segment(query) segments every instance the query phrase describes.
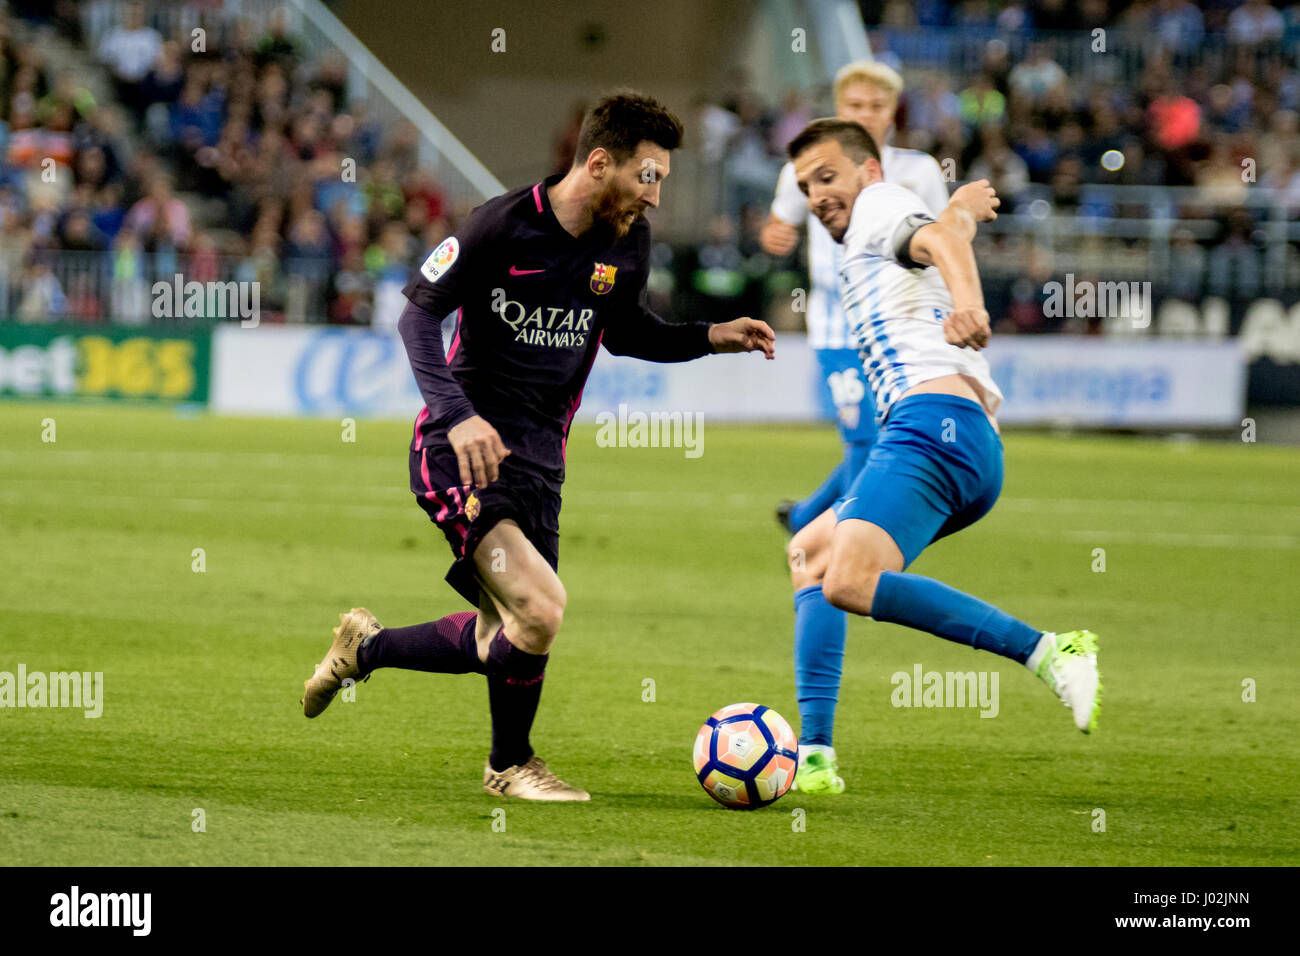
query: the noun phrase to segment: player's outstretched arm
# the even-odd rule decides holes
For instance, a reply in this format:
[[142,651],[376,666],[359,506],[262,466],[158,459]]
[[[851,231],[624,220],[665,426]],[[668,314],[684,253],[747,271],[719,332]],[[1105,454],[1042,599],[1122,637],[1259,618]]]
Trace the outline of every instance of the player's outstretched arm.
[[775,256],[784,256],[790,253],[797,245],[799,236],[798,227],[786,222],[771,213],[759,233],[759,240],[761,248],[766,252]]
[[951,344],[978,349],[987,346],[990,336],[989,319],[985,307],[976,263],[970,240],[957,228],[942,220],[922,226],[914,233],[908,244],[908,254],[918,265],[935,266],[944,280],[953,299],[954,309],[944,321],[945,338]]
[[769,360],[774,358],[775,335],[770,326],[765,322],[747,317],[741,317],[729,322],[713,324],[709,330],[709,341],[716,353],[762,351]]
[[1002,203],[988,180],[979,180],[963,185],[954,192],[938,221],[953,228],[968,241],[974,238],[978,222],[992,221],[997,218],[996,210]]

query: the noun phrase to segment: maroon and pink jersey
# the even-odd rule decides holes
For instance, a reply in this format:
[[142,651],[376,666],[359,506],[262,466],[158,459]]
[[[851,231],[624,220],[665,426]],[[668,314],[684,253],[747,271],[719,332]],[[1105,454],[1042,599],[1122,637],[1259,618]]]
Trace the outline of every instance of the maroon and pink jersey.
[[[446,430],[476,413],[494,425],[511,454],[509,461],[561,482],[564,475],[564,442],[600,345],[612,352],[660,362],[686,361],[710,353],[707,322],[668,323],[647,308],[646,295],[651,240],[649,223],[641,216],[622,239],[600,225],[575,238],[560,225],[548,203],[547,188],[562,177],[556,176],[533,186],[520,188],[478,206],[461,229],[435,249],[403,290],[410,302],[399,325],[426,407],[417,423],[425,445],[446,442]],[[456,328],[444,361],[440,319],[458,310]]]

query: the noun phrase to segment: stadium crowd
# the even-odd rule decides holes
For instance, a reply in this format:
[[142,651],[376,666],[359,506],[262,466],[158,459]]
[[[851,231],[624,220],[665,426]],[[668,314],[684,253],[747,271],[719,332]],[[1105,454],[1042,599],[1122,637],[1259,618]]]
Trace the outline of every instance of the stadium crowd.
[[[893,143],[933,154],[952,182],[989,178],[1004,199],[1003,212],[1025,211],[1034,200],[1045,200],[1054,215],[1093,218],[1148,216],[1150,198],[1130,205],[1088,185],[1198,187],[1207,201],[1171,210],[1175,216],[1215,221],[1215,235],[1198,236],[1176,227],[1170,243],[1169,292],[1191,299],[1207,294],[1246,300],[1267,290],[1261,209],[1243,201],[1253,185],[1276,191],[1287,220],[1300,210],[1300,3],[1281,10],[1259,0],[1195,4],[1181,0],[1125,2],[971,3],[863,3],[865,20],[872,25],[873,57],[903,73],[909,83],[899,100]],[[713,231],[732,234],[731,247],[740,260],[754,246],[784,155],[784,143],[811,118],[833,112],[829,90],[813,100],[804,90],[790,90],[777,108],[763,105],[740,74],[727,95],[699,106],[704,152],[722,162],[724,220]],[[1097,23],[1112,24],[1111,43],[1142,42],[1134,77],[1074,76],[1052,57],[1068,43],[1076,50],[1096,42],[1090,28]],[[925,63],[893,53],[890,39],[911,37],[932,30],[935,48],[947,51]],[[962,34],[979,52],[977,67],[964,73],[954,67],[953,34]],[[1011,323],[1007,330],[1052,327],[1039,321]],[[1011,56],[1011,38],[1023,39],[1024,56]],[[1026,255],[1004,256],[1022,269]]]
[[[264,308],[273,315],[298,291],[318,298],[305,310],[331,322],[368,324],[376,303],[400,294],[413,262],[450,232],[450,210],[442,188],[416,164],[416,134],[410,124],[382,127],[367,116],[365,105],[346,101],[346,64],[337,55],[308,62],[281,15],[273,16],[266,32],[256,36],[241,20],[214,20],[198,51],[167,38],[145,21],[143,7],[133,5],[92,51],[111,77],[111,101],[99,103],[72,71],[52,72],[24,22],[0,17],[0,157],[0,211],[7,276],[23,276],[8,305],[20,320],[60,318],[138,322],[148,319],[148,287],[179,272],[194,280],[259,280]],[[83,258],[50,255],[55,252],[84,253]]]
[[[455,228],[457,213],[439,184],[417,164],[417,132],[408,125],[381,125],[346,94],[346,64],[339,56],[311,57],[278,15],[260,33],[238,18],[214,19],[201,50],[164,36],[135,4],[93,44],[82,34],[78,4],[62,0],[43,16],[104,66],[110,97],[102,103],[75,71],[53,69],[33,36],[28,3],[0,21],[0,320],[146,321],[151,281],[182,271],[188,278],[258,280],[270,318],[295,302],[309,321],[364,324],[400,313],[400,289],[422,256]],[[988,177],[1013,211],[1032,196],[1047,196],[1058,214],[1105,217],[1125,210],[1086,198],[1086,184],[1202,186],[1229,198],[1255,183],[1280,190],[1289,216],[1300,210],[1300,4],[1281,9],[1259,0],[1187,0],[987,2],[864,2],[877,58],[903,71],[909,84],[900,101],[894,142],[940,157],[955,180]],[[811,117],[831,111],[824,91],[790,90],[778,104],[767,104],[738,72],[723,95],[693,104],[688,148],[721,175],[716,207],[702,234],[660,257],[686,293],[734,301],[771,294],[771,266],[756,242],[788,140]],[[1206,277],[1197,290],[1254,294],[1264,282],[1259,228],[1249,205],[1219,204],[1220,235],[1206,239],[1175,235],[1178,260]],[[1059,30],[1085,30],[1099,21],[1145,41],[1138,82],[1074,81],[1054,56]],[[978,68],[903,63],[891,48],[891,35],[920,28],[981,37]],[[563,164],[576,134],[576,117],[567,117],[556,138],[553,162]],[[1011,57],[1008,37],[1035,37],[1023,57]],[[792,254],[776,273],[787,277],[802,261]]]

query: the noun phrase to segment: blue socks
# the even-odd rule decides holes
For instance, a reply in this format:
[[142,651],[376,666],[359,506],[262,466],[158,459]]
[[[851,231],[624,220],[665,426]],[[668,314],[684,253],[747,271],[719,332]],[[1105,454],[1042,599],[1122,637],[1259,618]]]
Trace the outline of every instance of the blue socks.
[[820,745],[831,746],[834,718],[842,672],[842,664],[847,632],[847,613],[831,606],[825,599],[820,585],[799,589],[794,595],[795,613],[795,641],[794,646],[796,685],[801,722],[799,738],[800,745]]
[[870,616],[876,620],[904,625],[1024,663],[1037,645],[1041,632],[987,603],[931,578],[903,572],[883,571],[880,576],[874,595]]

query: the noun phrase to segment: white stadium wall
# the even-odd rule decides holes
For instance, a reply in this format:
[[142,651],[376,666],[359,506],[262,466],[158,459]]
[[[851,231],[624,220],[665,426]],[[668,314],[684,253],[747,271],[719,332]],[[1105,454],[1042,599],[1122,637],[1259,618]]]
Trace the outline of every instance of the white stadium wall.
[[[1083,427],[1142,428],[1227,428],[1239,425],[1245,409],[1246,363],[1236,341],[1196,342],[1007,335],[985,353],[1007,398],[999,417],[1007,424],[1066,424]],[[332,327],[265,326],[248,330],[232,324],[217,328],[213,340],[211,406],[217,413],[324,417],[413,418],[422,404],[399,337],[394,333]],[[816,422],[832,418],[828,394],[816,371],[816,359],[803,334],[780,334],[777,360],[769,363],[756,354],[713,357],[682,364],[656,364],[601,352],[587,384],[577,421],[592,422],[601,411],[633,410],[698,412],[715,422]]]

